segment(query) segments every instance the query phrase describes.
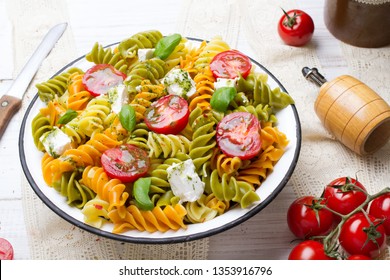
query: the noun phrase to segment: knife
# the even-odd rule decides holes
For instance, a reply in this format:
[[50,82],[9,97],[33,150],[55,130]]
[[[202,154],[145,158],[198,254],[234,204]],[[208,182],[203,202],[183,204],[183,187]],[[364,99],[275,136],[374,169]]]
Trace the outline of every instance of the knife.
[[0,140],[9,122],[21,107],[22,103],[22,98],[40,66],[42,62],[48,55],[58,40],[62,35],[67,27],[67,23],[63,23],[53,26],[45,36],[42,41],[17,77],[7,92],[0,99]]

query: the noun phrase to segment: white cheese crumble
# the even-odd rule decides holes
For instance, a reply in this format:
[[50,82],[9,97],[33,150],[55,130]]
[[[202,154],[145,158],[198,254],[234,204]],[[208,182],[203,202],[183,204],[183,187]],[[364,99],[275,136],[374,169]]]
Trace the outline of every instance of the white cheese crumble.
[[187,71],[181,69],[175,68],[174,68],[167,73],[163,80],[163,83],[166,87],[169,94],[174,94],[182,97],[186,99],[192,96],[196,91],[196,87],[195,83],[192,79]]
[[150,48],[146,49],[138,49],[138,60],[141,62],[145,61],[149,59],[153,58],[153,56],[155,49],[153,48]]
[[128,103],[129,96],[125,85],[121,84],[116,86],[109,89],[108,94],[109,101],[111,104],[111,109],[113,113],[119,114],[123,105]]
[[181,202],[185,202],[187,201],[191,202],[195,201],[200,198],[204,191],[205,183],[201,181],[200,177],[195,171],[195,167],[193,161],[190,159],[179,163],[175,163],[171,166],[167,168],[168,178],[168,182],[170,183],[172,191],[175,196],[179,197]]
[[238,78],[233,79],[217,78],[216,82],[214,82],[214,87],[216,91],[218,88],[227,87],[236,87]]
[[72,139],[57,127],[56,126],[53,130],[48,133],[41,136],[39,140],[43,145],[47,153],[51,156],[55,158],[59,157],[61,155],[67,150],[73,147],[71,145]]

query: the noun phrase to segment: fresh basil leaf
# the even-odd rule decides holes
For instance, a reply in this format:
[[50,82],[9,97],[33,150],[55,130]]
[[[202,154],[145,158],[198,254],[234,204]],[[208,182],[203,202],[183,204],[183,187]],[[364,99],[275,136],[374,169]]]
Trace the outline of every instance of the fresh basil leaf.
[[182,38],[180,34],[172,34],[172,35],[164,37],[158,41],[156,47],[155,46],[154,56],[158,57],[163,60],[169,57],[169,56],[180,42]]
[[66,114],[62,115],[58,121],[58,124],[66,124],[78,116],[78,113],[75,111],[71,109],[69,109],[64,113]]
[[151,183],[151,179],[152,178],[149,177],[145,178],[140,178],[135,181],[133,187],[133,197],[135,198],[136,204],[141,210],[147,210],[145,211],[151,210],[154,208],[154,204],[151,200],[149,196],[149,191]]
[[126,130],[131,131],[135,128],[136,122],[136,114],[134,108],[130,105],[126,104],[128,105],[123,105],[119,114],[119,119],[121,124]]
[[232,87],[221,87],[216,90],[213,94],[210,103],[212,108],[220,112],[225,112],[227,109],[230,103],[234,98],[236,96],[237,92],[236,88]]

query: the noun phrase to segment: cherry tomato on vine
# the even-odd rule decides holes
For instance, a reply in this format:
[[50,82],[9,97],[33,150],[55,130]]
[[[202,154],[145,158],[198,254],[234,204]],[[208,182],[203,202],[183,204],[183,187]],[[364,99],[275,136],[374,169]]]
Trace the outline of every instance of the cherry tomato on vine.
[[[355,179],[348,177],[341,177],[334,180],[327,185],[323,193],[323,197],[326,201],[326,205],[331,209],[343,215],[348,214],[362,204],[367,198],[366,189],[360,182]],[[340,218],[336,218],[336,220],[340,220]]]
[[303,11],[296,9],[286,12],[283,10],[284,15],[280,19],[278,25],[278,32],[281,38],[287,45],[296,46],[302,46],[309,42],[313,36],[314,30],[314,23],[312,19],[308,14]]
[[85,88],[91,95],[96,97],[103,94],[106,94],[110,88],[118,85],[122,83],[126,79],[126,75],[116,69],[112,65],[106,64],[97,64],[92,67],[86,71],[83,77],[82,82]]
[[374,258],[378,257],[381,252],[385,249],[386,243],[386,234],[384,228],[376,218],[368,214],[369,221],[364,214],[360,212],[351,216],[350,218],[346,220],[344,224],[342,225],[339,237],[339,242],[340,244],[348,254],[355,255],[364,255],[369,257]]
[[306,239],[313,236],[317,236],[326,235],[333,228],[334,218],[332,213],[321,207],[325,204],[325,200],[319,200],[312,196],[304,196],[293,201],[288,210],[287,215],[287,220],[289,228],[294,235],[299,238],[304,238]]
[[387,193],[376,198],[371,202],[369,210],[369,214],[379,219],[384,219],[383,225],[385,229],[386,235],[390,236],[390,193]]
[[229,50],[220,53],[215,56],[212,60],[210,64],[210,69],[215,77],[218,78],[233,79],[240,76],[240,75],[244,78],[246,78],[250,72],[252,65],[250,59],[244,54],[236,50]]
[[323,244],[317,241],[311,240],[305,240],[294,247],[290,253],[288,259],[291,260],[332,260],[334,259],[326,255]]
[[260,125],[257,117],[250,113],[246,112],[235,112],[225,116],[218,124],[216,128],[216,140],[219,147],[224,154],[233,157],[238,157],[243,160],[250,159],[258,155],[261,148]]
[[183,98],[179,96],[175,95],[167,95],[152,103],[145,113],[145,117],[144,121],[148,128],[153,131],[157,133],[166,134],[177,134],[184,129],[188,122],[189,114],[189,109],[187,101]]
[[150,164],[149,158],[147,152],[140,148],[136,146],[128,144],[123,144],[123,145],[113,148],[107,150],[102,154],[101,159],[101,163],[105,172],[112,178],[118,179],[125,183],[129,182],[133,182],[146,174],[149,168]]

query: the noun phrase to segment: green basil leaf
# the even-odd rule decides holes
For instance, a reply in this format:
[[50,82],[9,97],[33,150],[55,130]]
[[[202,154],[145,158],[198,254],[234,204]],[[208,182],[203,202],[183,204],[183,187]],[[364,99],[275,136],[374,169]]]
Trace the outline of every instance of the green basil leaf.
[[64,113],[66,114],[62,115],[58,121],[58,124],[66,124],[78,116],[78,113],[75,111],[71,109],[69,109]]
[[136,114],[134,108],[130,105],[126,104],[128,105],[123,105],[119,114],[119,119],[121,123],[122,126],[127,130],[131,132],[135,127],[136,123]]
[[154,204],[151,200],[149,196],[149,191],[151,183],[151,179],[152,178],[149,177],[145,178],[140,178],[135,181],[133,185],[133,197],[135,198],[136,204],[141,210],[147,210],[145,211],[151,210],[154,208]]
[[158,41],[156,47],[155,46],[154,56],[158,57],[163,60],[169,57],[169,56],[180,42],[182,38],[180,34],[172,34],[172,35],[164,37]]
[[225,112],[227,109],[230,103],[234,98],[236,96],[237,92],[236,88],[232,87],[221,87],[216,90],[213,94],[210,103],[213,109],[220,112]]

